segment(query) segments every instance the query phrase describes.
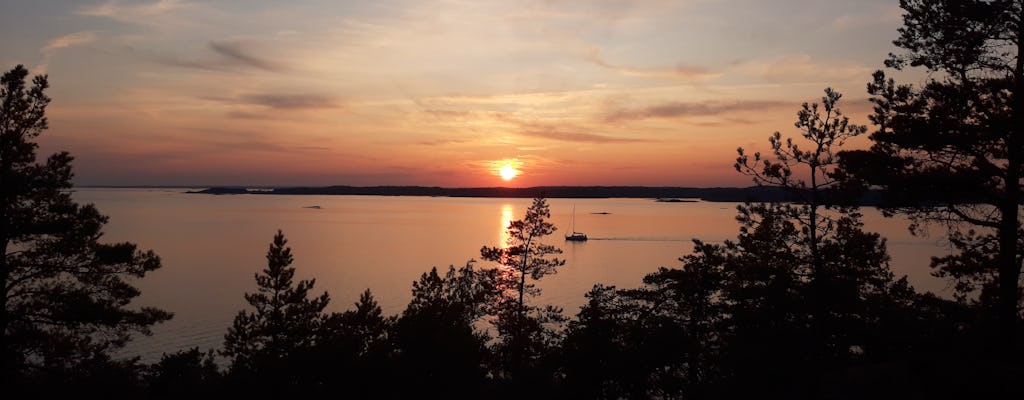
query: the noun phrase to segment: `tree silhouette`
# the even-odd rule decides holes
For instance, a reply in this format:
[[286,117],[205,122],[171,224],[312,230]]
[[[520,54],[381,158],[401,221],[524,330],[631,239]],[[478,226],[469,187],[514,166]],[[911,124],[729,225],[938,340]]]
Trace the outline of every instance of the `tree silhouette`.
[[[756,184],[777,186],[789,190],[798,205],[790,207],[762,207],[758,209],[741,209],[741,222],[747,219],[745,227],[754,228],[749,219],[756,214],[767,216],[781,212],[783,219],[791,219],[797,223],[794,227],[800,232],[800,236],[781,235],[776,239],[796,240],[792,243],[777,243],[774,247],[800,245],[791,255],[797,258],[790,261],[791,271],[797,281],[806,281],[809,287],[808,299],[813,317],[809,321],[816,333],[811,337],[819,348],[814,354],[824,357],[829,345],[827,338],[835,336],[836,332],[828,332],[827,325],[834,325],[834,309],[852,298],[844,299],[835,292],[842,277],[848,275],[862,266],[834,262],[835,257],[844,257],[846,253],[834,254],[831,260],[822,259],[822,242],[837,238],[838,229],[846,228],[849,234],[860,233],[859,214],[851,207],[840,206],[850,200],[851,193],[840,193],[843,189],[843,176],[838,167],[837,152],[846,141],[867,132],[867,126],[852,124],[836,106],[842,95],[827,87],[820,103],[803,103],[795,124],[809,149],[790,138],[783,141],[779,131],[769,138],[775,161],[756,152],[752,159],[739,147],[735,170],[753,177]],[[888,268],[879,268],[879,261],[872,264],[877,274]],[[873,248],[867,248],[871,255],[878,251]],[[880,262],[888,262],[886,256]]]
[[482,318],[498,295],[494,281],[495,269],[483,270],[475,269],[472,261],[456,270],[452,265],[442,277],[434,267],[413,284],[413,298],[395,326],[395,344],[398,351],[399,378],[409,383],[407,397],[449,398],[456,397],[483,397],[483,384],[486,380],[487,344],[491,337],[479,326]]
[[544,354],[544,349],[555,345],[554,331],[546,327],[565,321],[559,308],[551,306],[541,307],[527,305],[524,298],[538,296],[541,290],[526,279],[538,280],[547,275],[557,272],[557,268],[566,262],[552,256],[562,253],[560,249],[542,242],[543,238],[556,231],[555,226],[547,220],[551,216],[545,198],[539,197],[534,199],[523,219],[512,221],[507,229],[508,238],[505,246],[481,248],[481,258],[499,263],[496,280],[497,287],[504,293],[491,312],[497,315],[496,325],[502,342],[498,352],[509,373],[522,377],[526,373],[537,379],[543,379],[539,368],[527,368],[538,361],[538,357]]
[[308,297],[316,280],[301,280],[294,283],[295,268],[290,266],[294,259],[283,233],[279,230],[270,245],[267,254],[267,267],[254,275],[259,289],[254,293],[246,293],[245,298],[254,311],[241,310],[236,316],[226,335],[222,354],[231,359],[230,373],[238,379],[254,384],[250,389],[270,390],[268,394],[275,397],[283,395],[282,391],[312,377],[302,372],[307,371],[303,364],[318,343],[318,335],[324,320],[323,310],[329,304],[329,295],[325,293],[312,299]]
[[33,77],[31,86],[26,85],[27,69],[19,65],[0,77],[0,239],[3,255],[0,259],[0,350],[3,379],[16,389],[22,378],[68,380],[68,376],[95,373],[105,365],[111,368],[110,355],[125,344],[134,332],[148,334],[150,326],[171,318],[171,314],[155,308],[129,309],[128,304],[141,293],[128,282],[160,267],[160,259],[151,251],[141,252],[131,243],[101,244],[102,229],[108,220],[93,205],[78,205],[71,199],[72,157],[66,152],[51,155],[42,165],[36,162],[36,145],[34,141],[48,126],[45,111],[50,99],[45,93],[48,84],[46,75]]
[[[833,195],[827,202],[824,196],[826,191],[837,188],[841,182],[836,175],[837,162],[836,151],[849,139],[867,132],[867,126],[850,124],[848,119],[836,106],[842,95],[827,87],[819,108],[819,103],[802,103],[802,109],[797,113],[798,119],[793,125],[802,131],[801,135],[810,145],[809,149],[803,148],[790,137],[783,142],[781,132],[775,132],[769,139],[776,161],[764,157],[757,151],[751,160],[741,147],[737,149],[738,157],[734,167],[737,171],[753,177],[755,184],[777,186],[787,189],[805,206],[802,211],[806,214],[802,228],[807,236],[813,266],[818,266],[818,239],[822,231],[830,229],[830,220],[826,217],[824,227],[819,219],[819,208],[829,208],[838,199]],[[807,171],[795,170],[799,166]]]
[[613,287],[597,285],[586,295],[589,301],[581,309],[575,321],[570,322],[563,348],[563,367],[567,390],[587,398],[701,398],[719,378],[718,357],[723,335],[721,322],[724,317],[721,298],[723,264],[718,258],[699,259],[721,253],[716,246],[699,242],[695,243],[700,250],[683,258],[684,267],[680,269],[661,268],[643,279],[644,285],[636,289],[617,290]]
[[391,335],[396,318],[383,316],[382,310],[368,288],[360,296],[353,310],[327,315],[318,334],[319,338],[311,354],[304,361],[307,376],[318,376],[316,384],[325,386],[323,393],[339,392],[343,391],[357,398],[384,397],[380,394],[398,391],[391,386],[393,373],[390,367],[390,358],[394,352]]
[[546,219],[550,219],[550,212],[545,199],[539,197],[534,199],[523,219],[512,221],[507,228],[508,237],[506,246],[490,247],[485,246],[481,248],[481,256],[484,260],[496,262],[511,271],[510,281],[515,284],[511,287],[518,293],[518,306],[520,315],[524,313],[524,294],[534,296],[540,293],[533,284],[527,283],[527,277],[537,280],[549,274],[557,273],[556,267],[564,265],[565,261],[555,258],[546,258],[550,255],[561,254],[561,250],[551,245],[542,243],[542,238],[551,234],[558,229]]
[[[904,52],[890,55],[884,64],[897,70],[921,68],[929,72],[922,86],[898,84],[879,70],[867,87],[875,107],[871,119],[878,129],[869,136],[874,143],[870,151],[842,153],[841,160],[851,179],[882,187],[887,211],[905,213],[912,218],[911,230],[918,233],[925,224],[936,222],[945,225],[960,255],[936,260],[937,275],[958,279],[962,297],[982,288],[981,301],[990,303],[999,322],[1003,350],[1013,342],[1019,317],[1022,242],[1019,206],[1022,200],[1021,181],[1024,165],[1024,51],[1024,6],[1020,0],[983,1],[925,0],[901,0],[900,5],[905,11],[899,38],[893,42]],[[975,285],[991,278],[990,285]]]
[[164,354],[158,362],[150,367],[148,372],[149,394],[156,398],[181,398],[187,396],[209,396],[216,393],[212,391],[218,388],[222,376],[214,360],[215,351],[201,352],[197,347],[169,354]]

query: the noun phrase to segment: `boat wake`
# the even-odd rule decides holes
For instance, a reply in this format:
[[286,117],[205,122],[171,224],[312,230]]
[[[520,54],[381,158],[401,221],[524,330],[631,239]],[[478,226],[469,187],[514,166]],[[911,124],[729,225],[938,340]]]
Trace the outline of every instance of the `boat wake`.
[[688,242],[692,239],[673,238],[667,237],[590,237],[589,240],[608,241],[625,241],[648,242]]

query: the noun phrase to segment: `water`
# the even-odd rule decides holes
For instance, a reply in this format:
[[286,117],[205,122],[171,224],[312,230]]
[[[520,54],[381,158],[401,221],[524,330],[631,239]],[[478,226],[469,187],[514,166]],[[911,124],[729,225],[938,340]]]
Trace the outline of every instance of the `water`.
[[[105,241],[132,241],[144,249],[152,249],[162,258],[163,267],[135,283],[143,293],[134,305],[158,307],[175,313],[175,319],[154,328],[154,335],[133,341],[125,353],[141,355],[143,362],[157,361],[162,353],[197,347],[204,349],[218,348],[235,314],[248,306],[242,295],[255,290],[254,274],[266,266],[265,255],[273,235],[281,228],[292,247],[298,279],[317,279],[313,294],[331,293],[330,312],[351,309],[361,292],[369,287],[387,315],[399,314],[410,300],[411,283],[433,266],[443,269],[479,258],[480,247],[500,245],[507,222],[522,217],[531,199],[353,196],[210,195],[186,194],[187,189],[82,189],[75,191],[76,201],[94,204],[111,219],[105,230]],[[644,275],[663,267],[679,266],[678,258],[692,251],[692,238],[716,243],[736,236],[735,203],[664,203],[646,199],[548,199],[554,223],[560,228],[549,242],[562,248],[566,263],[557,274],[543,278],[539,285],[544,291],[539,303],[561,305],[571,316],[584,302],[584,294],[596,283],[628,287],[638,286]],[[887,236],[894,273],[907,276],[916,288],[949,296],[948,284],[929,275],[928,257],[949,253],[939,239],[910,236],[904,219],[885,219],[874,209],[864,209],[866,228]],[[568,227],[575,206],[575,228],[591,237],[588,242],[567,242],[561,239]]]

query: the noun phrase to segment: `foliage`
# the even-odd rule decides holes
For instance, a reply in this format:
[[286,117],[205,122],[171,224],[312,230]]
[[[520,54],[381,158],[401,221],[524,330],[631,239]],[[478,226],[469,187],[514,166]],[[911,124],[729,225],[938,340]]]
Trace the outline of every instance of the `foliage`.
[[[904,213],[913,219],[912,231],[919,232],[925,224],[936,222],[945,225],[960,255],[936,259],[933,263],[937,276],[950,277],[961,283],[991,279],[991,290],[978,293],[979,284],[957,285],[961,300],[976,297],[998,312],[1004,344],[1011,338],[1019,317],[1021,254],[1022,243],[1019,208],[1022,199],[1020,182],[1024,166],[1024,142],[1021,138],[1024,121],[1024,64],[1021,57],[1024,11],[1020,0],[980,1],[938,1],[904,0],[899,3],[905,12],[899,38],[894,43],[904,52],[889,55],[885,66],[898,70],[922,68],[929,73],[921,86],[898,84],[879,70],[867,86],[875,109],[871,119],[878,129],[869,136],[874,143],[871,150],[841,154],[842,165],[852,179],[885,188],[884,200],[888,211]],[[976,246],[986,249],[987,256],[971,259],[979,251]]]
[[558,327],[565,321],[560,308],[551,306],[540,307],[526,304],[525,296],[533,297],[540,294],[540,289],[526,279],[538,280],[547,275],[557,273],[557,267],[564,265],[565,261],[551,256],[562,253],[557,247],[543,243],[542,239],[556,231],[555,226],[549,222],[550,212],[545,198],[534,198],[523,219],[512,221],[507,229],[508,239],[504,247],[481,247],[481,257],[485,260],[499,263],[495,279],[497,289],[503,294],[492,306],[490,313],[496,316],[495,323],[500,341],[494,352],[505,375],[517,375],[519,380],[544,380],[549,379],[539,366],[548,349],[559,342]]
[[369,289],[361,293],[354,310],[326,315],[320,328],[317,333],[317,341],[311,353],[304,359],[302,367],[308,377],[315,377],[315,384],[323,387],[322,394],[343,391],[349,393],[358,398],[366,398],[375,397],[388,390],[389,381],[387,377],[393,373],[388,366],[393,348],[391,333],[395,323],[394,317],[384,317],[382,310]]
[[535,198],[523,219],[512,221],[507,228],[508,238],[505,246],[491,247],[481,247],[481,256],[484,260],[496,262],[503,267],[503,275],[499,281],[505,284],[505,288],[518,294],[518,307],[522,310],[524,306],[524,295],[536,296],[541,292],[531,283],[526,282],[528,276],[533,280],[538,280],[547,275],[557,272],[556,268],[565,264],[563,260],[547,257],[551,255],[561,254],[561,250],[553,246],[542,242],[542,238],[551,234],[558,229],[546,219],[550,219],[550,212],[545,198]]
[[102,229],[108,220],[93,205],[78,205],[71,199],[72,157],[66,152],[51,155],[42,165],[36,162],[36,138],[47,128],[46,107],[50,100],[45,92],[48,87],[47,76],[34,76],[31,87],[26,84],[27,70],[19,65],[0,77],[0,214],[0,246],[4,250],[0,263],[0,351],[4,377],[16,386],[20,379],[51,379],[71,383],[79,377],[97,373],[103,369],[120,370],[131,365],[111,360],[113,352],[123,347],[133,333],[148,334],[150,326],[172,318],[170,313],[154,308],[129,309],[128,304],[141,293],[129,282],[161,267],[160,260],[152,251],[139,251],[133,243],[101,243]]
[[213,350],[203,353],[197,347],[169,354],[165,353],[157,363],[148,368],[149,395],[159,398],[181,398],[187,396],[209,396],[213,390],[221,383],[221,375],[214,358],[215,354]]
[[[738,217],[741,226],[738,238],[717,244],[695,241],[694,252],[680,259],[681,268],[663,268],[645,277],[639,289],[619,289],[598,285],[587,295],[589,301],[569,325],[561,359],[566,389],[594,398],[778,397],[818,398],[851,368],[875,365],[927,354],[957,335],[954,321],[963,321],[963,315],[952,313],[947,301],[917,294],[904,279],[894,280],[888,266],[884,240],[876,234],[864,232],[855,215],[836,218],[836,230],[820,239],[821,263],[828,278],[817,283],[826,287],[825,298],[812,283],[806,239],[794,221],[800,210],[788,204],[760,204],[741,207]],[[812,299],[829,303],[828,319],[816,323]],[[919,332],[930,332],[934,339],[921,337]]]
[[[699,397],[716,378],[718,349],[721,345],[718,329],[724,315],[720,302],[723,264],[694,254],[682,258],[685,264],[683,269],[661,268],[643,279],[644,285],[637,289],[620,290],[598,284],[585,296],[590,300],[581,309],[575,321],[570,322],[563,348],[562,361],[566,384],[570,392],[583,394],[588,398],[658,398]],[[697,241],[695,246],[708,251],[707,255],[720,254],[718,247]]]
[[[820,103],[803,103],[794,126],[801,131],[801,137],[811,146],[808,150],[789,137],[784,142],[780,132],[775,132],[769,139],[775,161],[764,157],[757,151],[751,159],[742,148],[737,148],[738,156],[734,168],[739,172],[751,176],[756,184],[782,187],[793,190],[794,194],[801,202],[812,206],[827,205],[822,197],[823,191],[836,188],[841,181],[837,179],[836,172],[837,163],[836,152],[846,141],[867,132],[867,126],[850,124],[849,119],[835,106],[843,95],[827,87]],[[806,168],[806,171],[794,171],[798,167]]]
[[294,258],[280,229],[270,245],[267,254],[267,267],[255,275],[258,288],[255,293],[246,293],[245,298],[254,311],[241,310],[236,316],[226,335],[222,354],[231,359],[230,373],[238,379],[248,380],[277,394],[286,387],[294,385],[310,376],[302,373],[318,341],[318,334],[325,318],[323,311],[330,301],[327,292],[318,297],[308,298],[316,280],[301,280],[294,282],[295,268],[290,266]]
[[416,391],[407,394],[435,398],[470,397],[482,394],[487,370],[489,336],[482,326],[482,319],[499,294],[495,283],[496,269],[477,270],[471,261],[456,270],[452,265],[442,277],[434,267],[413,284],[413,298],[395,326],[395,345],[398,351],[399,377],[412,384]]
[[[792,216],[802,224],[800,228],[807,237],[811,265],[816,269],[818,265],[817,257],[819,236],[826,235],[833,227],[834,219],[822,214],[820,208],[828,209],[835,205],[848,202],[855,193],[851,193],[842,184],[842,174],[837,168],[836,152],[848,140],[866,132],[867,126],[850,124],[849,120],[836,106],[842,95],[827,87],[820,103],[803,103],[794,126],[801,130],[801,135],[811,148],[806,149],[789,137],[783,142],[781,132],[775,132],[769,139],[775,160],[764,157],[758,151],[751,159],[742,148],[737,148],[738,156],[733,167],[739,172],[752,177],[756,184],[775,186],[789,190],[794,199],[803,206],[792,210],[799,212]],[[840,209],[839,213],[847,213],[850,209]]]

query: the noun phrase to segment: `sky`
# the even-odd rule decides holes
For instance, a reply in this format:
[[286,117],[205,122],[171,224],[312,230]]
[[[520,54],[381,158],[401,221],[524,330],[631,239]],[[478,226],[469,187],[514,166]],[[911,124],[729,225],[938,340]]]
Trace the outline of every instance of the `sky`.
[[[0,68],[25,65],[33,75],[47,73],[50,83],[49,130],[40,137],[40,156],[65,149],[75,156],[76,185],[413,185],[450,187],[571,185],[750,186],[751,180],[732,169],[737,147],[763,152],[773,131],[797,138],[793,124],[801,102],[818,102],[827,86],[844,94],[838,106],[856,124],[868,124],[867,82],[893,48],[902,16],[896,0],[676,0],[436,0],[317,1],[83,0],[16,0],[3,3],[0,21]],[[867,138],[857,138],[847,148],[868,146]]]

